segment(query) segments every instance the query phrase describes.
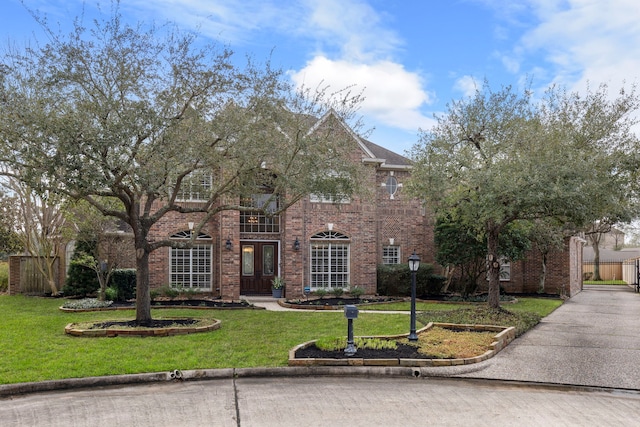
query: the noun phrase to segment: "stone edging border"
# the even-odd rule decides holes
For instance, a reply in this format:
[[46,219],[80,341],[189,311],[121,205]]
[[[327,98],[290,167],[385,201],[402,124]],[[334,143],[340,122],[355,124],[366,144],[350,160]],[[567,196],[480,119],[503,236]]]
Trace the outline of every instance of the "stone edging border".
[[[435,326],[452,329],[464,328],[479,331],[493,331],[498,332],[494,337],[494,342],[490,345],[490,349],[481,355],[469,358],[451,359],[404,359],[400,358],[380,359],[367,359],[355,357],[342,359],[318,358],[296,358],[295,354],[297,350],[311,346],[316,340],[306,342],[299,345],[290,350],[288,364],[290,366],[390,366],[423,367],[458,366],[482,362],[494,356],[516,338],[516,331],[514,327],[505,327],[489,325],[478,325],[443,323],[435,323],[431,322],[417,332],[419,334]],[[366,338],[381,338],[394,339],[407,337],[408,333],[399,335],[389,336],[363,337]]]
[[[207,332],[219,329],[221,326],[221,321],[217,319],[212,319],[214,322],[210,325],[195,327],[171,328],[141,329],[133,329],[129,328],[117,329],[81,329],[74,327],[74,323],[68,324],[65,328],[65,333],[69,335],[81,337],[105,337],[128,336],[138,336],[145,337],[154,336],[159,337],[180,335]],[[177,318],[165,318],[168,320]]]

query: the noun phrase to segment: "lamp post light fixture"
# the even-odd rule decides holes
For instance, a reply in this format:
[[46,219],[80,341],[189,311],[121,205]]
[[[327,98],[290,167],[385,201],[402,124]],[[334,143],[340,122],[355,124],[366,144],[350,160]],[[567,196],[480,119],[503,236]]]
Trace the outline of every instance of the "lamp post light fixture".
[[411,309],[410,332],[408,339],[410,341],[417,341],[418,337],[416,333],[416,274],[419,267],[420,262],[420,258],[416,255],[415,250],[412,254],[408,259],[408,263],[411,274]]
[[295,251],[299,251],[300,249],[300,242],[298,238],[296,236],[295,242],[294,240],[293,248]]
[[231,251],[233,247],[232,241],[231,241],[230,237],[228,237],[225,243],[225,246],[227,251]]

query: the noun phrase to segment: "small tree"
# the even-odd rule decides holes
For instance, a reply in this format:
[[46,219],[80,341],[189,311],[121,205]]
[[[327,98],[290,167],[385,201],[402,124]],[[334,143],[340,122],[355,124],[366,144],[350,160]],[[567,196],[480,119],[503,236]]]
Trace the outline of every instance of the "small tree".
[[59,290],[57,284],[55,265],[60,260],[64,231],[66,224],[64,214],[62,209],[63,199],[53,191],[46,190],[37,192],[30,186],[15,179],[10,179],[10,187],[16,196],[19,215],[18,226],[18,238],[25,251],[35,260],[34,264],[39,272],[46,279],[52,295],[58,294]]

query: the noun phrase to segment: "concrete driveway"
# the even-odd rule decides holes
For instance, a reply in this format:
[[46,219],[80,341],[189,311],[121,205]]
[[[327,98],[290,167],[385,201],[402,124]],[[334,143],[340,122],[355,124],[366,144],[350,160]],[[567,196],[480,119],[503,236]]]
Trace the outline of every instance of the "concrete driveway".
[[[474,367],[474,372],[459,371],[461,376],[473,378],[483,378],[615,388],[640,390],[640,294],[635,293],[630,286],[593,286],[585,285],[583,291],[570,299],[533,329],[513,342],[493,358]],[[449,374],[459,375],[450,369]]]

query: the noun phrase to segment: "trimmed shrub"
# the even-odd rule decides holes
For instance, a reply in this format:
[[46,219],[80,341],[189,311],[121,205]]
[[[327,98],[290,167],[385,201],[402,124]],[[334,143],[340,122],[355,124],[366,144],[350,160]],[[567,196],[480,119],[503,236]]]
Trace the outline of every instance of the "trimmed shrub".
[[110,286],[116,290],[116,299],[113,301],[124,301],[135,298],[136,290],[136,269],[115,269],[110,279]]
[[64,295],[69,296],[76,296],[85,297],[96,293],[99,288],[99,281],[95,271],[90,268],[78,263],[74,260],[71,260],[69,268],[67,278],[62,290]]
[[[411,273],[407,264],[384,264],[377,267],[377,272],[378,294],[388,296],[411,296]],[[416,293],[417,297],[440,294],[445,281],[445,277],[433,274],[433,266],[429,264],[421,264],[416,274]]]
[[115,288],[111,287],[107,287],[105,290],[105,300],[109,301],[113,301],[117,300],[117,291]]
[[95,251],[96,242],[79,240],[72,256],[66,280],[62,290],[63,294],[67,296],[76,296],[85,297],[93,294],[98,291],[100,286],[96,272],[91,268],[78,263],[78,259],[84,255],[94,253]]
[[354,286],[349,289],[349,293],[351,297],[355,298],[360,299],[364,293],[365,292],[363,288],[358,286]]

